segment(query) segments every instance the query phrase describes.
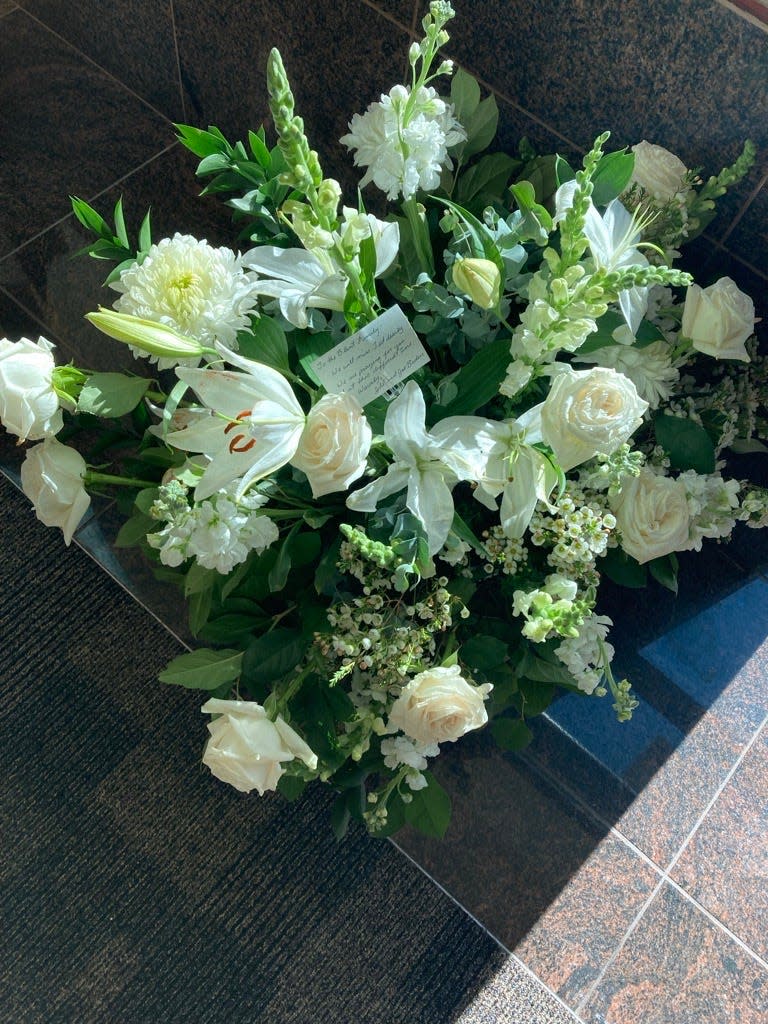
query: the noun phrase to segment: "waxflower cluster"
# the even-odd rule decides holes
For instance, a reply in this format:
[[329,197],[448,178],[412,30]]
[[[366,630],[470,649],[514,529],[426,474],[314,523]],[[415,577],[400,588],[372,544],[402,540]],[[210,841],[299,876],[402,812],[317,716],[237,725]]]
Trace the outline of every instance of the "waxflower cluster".
[[408,51],[408,82],[379,83],[341,140],[362,173],[358,194],[347,196],[309,141],[280,53],[272,49],[265,74],[275,137],[262,128],[231,144],[216,127],[177,126],[181,143],[201,160],[197,172],[236,214],[233,249],[180,232],[153,242],[147,216],[132,249],[121,202],[114,212],[115,230],[87,202],[73,200],[77,219],[94,234],[91,255],[115,254],[109,305],[86,314],[90,325],[134,352],[136,373],[105,373],[61,363],[47,339],[0,339],[0,421],[22,446],[21,484],[39,519],[73,541],[94,494],[115,496],[127,517],[116,542],[140,547],[157,574],[187,600],[195,647],[171,661],[160,680],[204,692],[208,734],[202,761],[219,780],[243,792],[280,792],[292,800],[314,782],[334,789],[333,826],[341,836],[352,819],[383,836],[407,824],[434,836],[448,829],[451,801],[430,768],[445,747],[486,726],[505,749],[516,750],[532,735],[526,721],[557,694],[590,701],[610,695],[618,722],[629,722],[639,699],[618,669],[624,655],[609,633],[628,608],[605,599],[602,583],[677,587],[678,554],[725,542],[736,530],[768,526],[768,491],[746,478],[745,460],[768,453],[768,362],[758,349],[754,301],[729,277],[701,283],[674,265],[681,247],[702,230],[721,195],[747,173],[756,156],[750,142],[728,167],[708,177],[651,140],[611,153],[605,131],[582,158],[536,152],[522,139],[517,155],[491,149],[499,108],[468,73],[441,56],[454,10],[446,0],[433,0]]

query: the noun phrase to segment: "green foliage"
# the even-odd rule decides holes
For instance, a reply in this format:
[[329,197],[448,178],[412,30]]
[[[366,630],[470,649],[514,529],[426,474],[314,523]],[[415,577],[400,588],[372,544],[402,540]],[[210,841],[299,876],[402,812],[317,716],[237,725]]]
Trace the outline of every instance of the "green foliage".
[[495,719],[491,724],[491,732],[497,745],[504,750],[515,752],[522,750],[530,744],[533,738],[533,734],[531,730],[523,720],[505,717]]
[[79,395],[77,403],[79,411],[107,418],[117,418],[127,414],[137,406],[150,387],[150,381],[144,378],[130,376],[120,373],[103,372],[94,374],[88,377]]
[[239,677],[243,660],[243,652],[234,649],[214,650],[201,648],[181,655],[172,660],[159,676],[161,682],[180,686],[191,689],[210,690],[219,689],[222,685],[232,683]]
[[[427,783],[426,787],[411,794],[412,798],[410,802],[405,804],[404,818],[406,822],[424,834],[431,837],[442,838],[447,830],[451,814],[451,800],[447,793],[437,781],[431,772],[424,772]],[[392,813],[390,804],[387,809]]]
[[668,452],[672,468],[680,470],[694,470],[701,474],[713,473],[715,469],[715,449],[713,441],[705,428],[692,420],[676,417],[661,413],[654,418],[654,428],[657,442]]
[[136,261],[140,262],[151,246],[151,234],[150,211],[145,214],[139,229],[137,242],[134,246],[130,241],[126,227],[121,196],[118,200],[113,211],[114,229],[112,229],[102,216],[84,200],[74,196],[70,196],[73,212],[80,223],[88,230],[97,236],[97,240],[83,247],[76,255],[87,253],[94,258],[110,261],[117,264],[105,280],[105,286],[120,278],[121,272]]

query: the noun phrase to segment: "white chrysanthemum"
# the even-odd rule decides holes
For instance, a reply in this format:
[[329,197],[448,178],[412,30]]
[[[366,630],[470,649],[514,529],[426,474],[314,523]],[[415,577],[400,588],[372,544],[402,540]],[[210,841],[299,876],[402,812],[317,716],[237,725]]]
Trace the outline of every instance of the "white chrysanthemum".
[[611,662],[615,649],[606,639],[612,620],[606,616],[593,614],[586,618],[580,627],[578,636],[566,639],[555,649],[555,653],[572,674],[579,689],[588,694],[592,694],[601,682],[605,669]]
[[612,368],[623,374],[632,381],[639,395],[653,410],[671,397],[679,380],[679,372],[671,363],[669,347],[665,342],[660,340],[639,348],[635,346],[623,344],[602,348],[585,355],[577,355],[576,359],[581,362],[593,363],[605,368]]
[[440,98],[433,87],[421,86],[413,97],[409,88],[397,84],[388,94],[382,94],[380,102],[372,103],[363,115],[355,114],[350,123],[350,132],[339,140],[354,152],[354,165],[368,168],[361,182],[361,188],[372,181],[393,201],[400,194],[407,200],[419,189],[430,190],[438,187],[442,170],[453,166],[446,150],[466,138],[466,133],[453,114],[453,107]]
[[[114,303],[115,310],[166,325],[210,347],[217,339],[229,347],[235,347],[237,332],[249,325],[248,313],[256,306],[258,298],[254,291],[257,277],[243,268],[241,257],[226,247],[216,248],[191,236],[178,233],[152,246],[141,264],[135,263],[122,272],[119,280],[112,285],[121,295]],[[180,361],[172,359],[158,359],[160,369],[175,365]],[[185,365],[198,365],[199,359],[182,361]],[[145,354],[132,347],[135,355]]]

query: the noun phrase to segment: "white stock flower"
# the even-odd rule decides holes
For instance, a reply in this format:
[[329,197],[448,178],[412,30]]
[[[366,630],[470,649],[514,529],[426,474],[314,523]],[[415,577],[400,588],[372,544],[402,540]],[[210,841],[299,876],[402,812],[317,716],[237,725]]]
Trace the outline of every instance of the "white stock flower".
[[195,497],[199,502],[235,480],[240,480],[236,493],[238,501],[249,486],[290,462],[298,448],[305,422],[305,416],[289,384],[281,374],[272,368],[245,358],[219,345],[219,350],[230,363],[241,368],[245,373],[216,369],[176,368],[177,376],[191,387],[213,415],[191,418],[182,429],[169,432],[165,438],[167,443],[180,449],[205,454],[211,459],[196,488]]
[[554,652],[572,674],[579,690],[591,695],[601,682],[607,666],[612,660],[615,648],[606,640],[612,621],[608,616],[591,614],[578,628],[578,636],[565,638]]
[[692,546],[690,536],[690,515],[686,486],[683,480],[658,475],[645,466],[636,477],[622,476],[620,492],[609,500],[616,518],[623,550],[637,560],[641,564],[670,553],[688,549]]
[[688,170],[683,162],[674,154],[665,148],[643,140],[632,147],[634,158],[634,167],[629,188],[634,182],[647,192],[653,199],[662,204],[667,202],[678,194],[690,190],[685,181]]
[[83,477],[86,470],[86,464],[80,453],[50,437],[28,451],[20,469],[22,488],[25,494],[33,503],[37,518],[47,526],[62,528],[65,543],[69,546],[74,532],[90,505],[90,499],[83,485]]
[[602,348],[585,355],[577,354],[575,358],[580,362],[594,363],[605,368],[612,368],[627,377],[635,386],[640,397],[647,402],[651,409],[656,409],[661,402],[670,398],[679,380],[679,371],[671,363],[669,347],[664,341],[660,340],[638,348],[631,344],[623,344]]
[[314,498],[345,489],[363,474],[372,439],[372,431],[357,399],[351,393],[325,395],[308,413],[297,451],[292,459],[292,465],[306,474]]
[[401,731],[417,742],[427,744],[455,741],[469,731],[483,726],[488,719],[484,703],[492,688],[489,683],[479,687],[469,684],[462,676],[458,664],[448,667],[436,667],[421,672],[405,685],[390,710],[388,721],[388,731]]
[[53,387],[54,359],[52,353],[54,345],[41,336],[37,342],[22,337],[17,343],[0,338],[0,421],[6,429],[21,440],[39,440],[56,434],[62,428],[63,423],[59,400]]
[[701,549],[703,538],[728,538],[734,529],[739,506],[739,492],[742,486],[738,480],[724,480],[720,473],[700,474],[691,469],[680,474],[679,480],[685,485],[691,519],[690,528],[690,546],[697,551]]
[[[230,347],[236,344],[237,331],[249,326],[249,314],[257,304],[253,275],[244,270],[241,257],[228,248],[215,248],[190,236],[178,233],[152,245],[141,264],[135,263],[122,272],[119,280],[111,286],[122,294],[113,304],[117,311],[163,324],[208,346],[218,340]],[[176,365],[179,359],[159,358],[160,368]],[[185,361],[187,365],[197,365],[199,359]],[[146,355],[140,350],[133,350],[137,355]]]
[[275,721],[271,721],[263,707],[254,702],[211,698],[201,707],[202,712],[219,716],[207,725],[210,735],[205,747],[202,760],[216,777],[242,792],[249,792],[256,789],[260,795],[276,789],[280,778],[285,772],[283,764],[298,758],[314,771],[317,766],[317,757],[301,737],[278,715]]
[[363,115],[355,114],[349,126],[350,130],[340,141],[354,152],[354,165],[367,168],[360,184],[361,189],[371,181],[393,201],[400,193],[407,200],[419,189],[427,191],[438,187],[442,170],[453,166],[446,150],[466,138],[466,133],[454,116],[452,105],[442,100],[432,86],[421,86],[414,96],[404,85],[396,85],[386,94],[382,94],[379,102],[372,103]]
[[687,290],[680,334],[691,339],[694,349],[718,359],[733,359],[749,362],[750,358],[744,344],[753,332],[756,321],[753,300],[738,288],[734,281],[728,277],[724,277],[705,289],[693,283]]
[[350,495],[345,504],[354,511],[373,512],[380,500],[407,488],[406,505],[424,526],[427,535],[430,555],[436,554],[443,546],[453,521],[454,510],[451,488],[460,479],[467,479],[471,474],[471,469],[462,454],[439,442],[434,435],[427,432],[425,424],[426,408],[422,393],[416,381],[409,381],[401,393],[389,406],[384,423],[384,438],[395,459],[385,475]]
[[553,450],[561,468],[566,472],[598,454],[610,455],[620,447],[642,423],[642,417],[649,404],[640,398],[632,381],[620,373],[608,368],[598,367],[578,372],[566,366],[554,379],[549,394],[542,404],[529,411],[527,418],[533,423],[537,411],[540,416],[541,437]]

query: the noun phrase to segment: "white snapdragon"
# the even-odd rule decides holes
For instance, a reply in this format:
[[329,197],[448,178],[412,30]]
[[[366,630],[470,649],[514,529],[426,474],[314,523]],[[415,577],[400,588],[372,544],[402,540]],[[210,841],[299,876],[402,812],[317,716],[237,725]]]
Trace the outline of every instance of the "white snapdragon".
[[555,650],[555,654],[571,673],[579,689],[588,694],[593,694],[602,681],[606,669],[613,659],[614,648],[606,639],[612,621],[608,616],[592,614],[586,618],[579,628],[578,636],[566,638]]
[[433,87],[421,85],[415,93],[403,85],[396,85],[377,102],[371,104],[363,115],[355,114],[349,126],[350,131],[339,140],[354,153],[354,165],[367,168],[359,185],[363,187],[371,181],[393,201],[400,195],[407,200],[419,189],[428,191],[438,187],[442,170],[453,167],[447,149],[466,139],[466,133],[454,116],[452,105],[441,99]]
[[[121,293],[113,307],[120,312],[163,324],[208,346],[218,340],[231,347],[235,345],[237,332],[249,326],[249,313],[256,307],[255,275],[245,270],[241,257],[226,247],[216,248],[191,236],[178,233],[152,245],[141,264],[135,263],[123,271],[112,287]],[[176,365],[180,360],[149,357],[163,368]],[[183,360],[188,365],[197,365],[199,359]],[[135,355],[146,355],[143,351],[134,348]]]

